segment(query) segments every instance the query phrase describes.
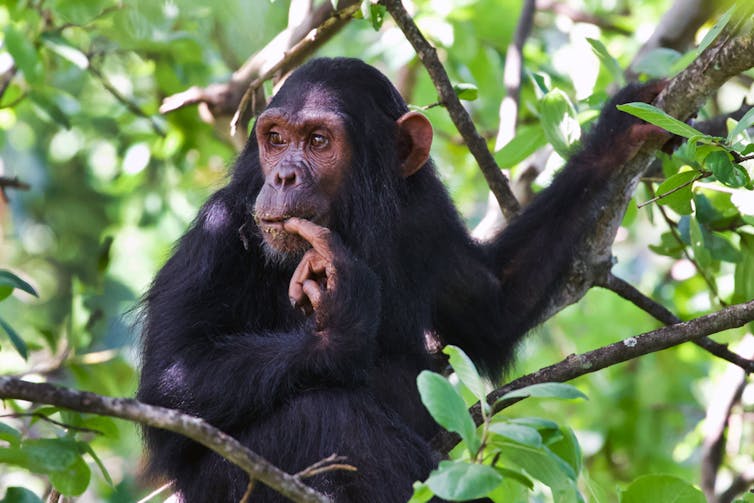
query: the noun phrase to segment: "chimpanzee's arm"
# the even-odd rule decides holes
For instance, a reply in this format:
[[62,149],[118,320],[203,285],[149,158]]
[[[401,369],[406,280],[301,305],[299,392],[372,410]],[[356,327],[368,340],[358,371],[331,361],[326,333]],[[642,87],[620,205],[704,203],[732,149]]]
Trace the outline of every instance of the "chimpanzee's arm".
[[[644,86],[628,86],[605,105],[598,123],[584,140],[582,149],[572,157],[550,186],[537,196],[529,206],[484,248],[486,267],[475,261],[459,265],[455,296],[462,291],[467,298],[465,303],[456,304],[451,296],[446,296],[440,310],[439,322],[445,342],[460,344],[489,374],[495,376],[510,358],[516,342],[529,330],[539,323],[584,238],[587,231],[595,225],[608,195],[602,188],[615,169],[634,156],[644,139],[661,134],[660,130],[616,109],[617,104],[633,101],[651,102],[662,88],[661,82]],[[462,316],[472,319],[473,331],[466,328],[459,321]],[[496,279],[490,278],[490,268]]]
[[259,248],[245,252],[238,234],[239,221],[233,210],[230,197],[221,192],[206,204],[196,223],[182,240],[174,255],[161,271],[147,297],[144,357],[139,398],[148,403],[177,408],[200,416],[220,427],[227,428],[263,413],[295,393],[318,387],[357,385],[364,380],[372,361],[373,345],[379,314],[376,278],[366,267],[346,264],[338,268],[339,286],[320,300],[326,308],[325,328],[316,326],[315,319],[296,312],[286,296],[291,271],[278,271],[265,263]]

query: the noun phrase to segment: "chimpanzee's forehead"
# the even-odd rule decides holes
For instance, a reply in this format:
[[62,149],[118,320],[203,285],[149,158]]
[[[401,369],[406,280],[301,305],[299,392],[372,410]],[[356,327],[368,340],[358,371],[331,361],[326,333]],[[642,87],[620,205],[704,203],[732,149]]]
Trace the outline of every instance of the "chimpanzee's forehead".
[[290,114],[294,114],[298,111],[304,111],[339,112],[341,108],[341,104],[334,93],[325,86],[319,83],[311,83],[308,85],[304,85],[294,82],[292,83],[286,82],[270,103],[269,108],[273,108],[285,111]]

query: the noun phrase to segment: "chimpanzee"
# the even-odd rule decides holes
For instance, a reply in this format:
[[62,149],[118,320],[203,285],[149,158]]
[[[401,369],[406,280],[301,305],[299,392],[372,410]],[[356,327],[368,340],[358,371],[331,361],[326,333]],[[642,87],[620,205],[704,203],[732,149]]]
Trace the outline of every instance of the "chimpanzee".
[[[474,241],[469,235],[429,159],[433,128],[423,115],[411,111],[384,74],[357,59],[336,58],[311,60],[291,75],[259,118],[226,186],[210,197],[145,296],[143,360],[138,398],[147,403],[179,409],[208,420],[289,473],[295,473],[336,452],[359,471],[331,471],[306,481],[338,502],[396,503],[408,500],[413,481],[425,478],[438,460],[427,443],[437,428],[420,401],[414,380],[420,370],[437,367],[425,344],[425,335],[462,347],[486,375],[495,378],[510,360],[517,341],[538,322],[574,253],[575,245],[595,221],[606,196],[600,188],[616,166],[633,156],[646,126],[614,109],[617,102],[653,99],[659,90],[649,86],[627,88],[607,106],[598,124],[555,181],[499,235],[486,244]],[[150,472],[173,480],[185,503],[239,501],[249,483],[243,472],[196,443],[169,432],[148,428],[145,432]],[[253,491],[253,501],[278,502],[283,498],[261,485]]]

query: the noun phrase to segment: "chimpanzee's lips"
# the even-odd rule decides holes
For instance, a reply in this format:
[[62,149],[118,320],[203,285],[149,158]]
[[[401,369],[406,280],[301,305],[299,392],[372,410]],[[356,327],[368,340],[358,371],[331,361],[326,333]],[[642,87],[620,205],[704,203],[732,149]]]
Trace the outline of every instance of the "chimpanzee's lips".
[[286,213],[278,215],[267,213],[263,214],[255,214],[254,219],[257,224],[262,230],[273,228],[282,229],[283,224],[290,218],[298,218],[315,222],[315,217],[311,215],[303,215]]

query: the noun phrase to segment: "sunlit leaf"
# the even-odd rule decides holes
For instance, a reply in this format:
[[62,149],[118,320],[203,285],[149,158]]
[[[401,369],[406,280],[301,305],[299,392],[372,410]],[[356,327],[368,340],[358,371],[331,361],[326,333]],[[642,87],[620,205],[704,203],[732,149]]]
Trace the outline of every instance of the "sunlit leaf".
[[461,501],[483,497],[502,482],[502,477],[493,467],[461,461],[442,461],[437,469],[432,472],[426,483],[437,496],[452,500]]
[[638,117],[650,123],[658,126],[671,133],[687,138],[691,138],[697,136],[705,138],[710,138],[691,126],[672,117],[663,111],[656,107],[647,103],[639,102],[617,105],[617,109]]
[[478,97],[478,87],[473,84],[467,83],[453,83],[453,89],[459,99],[469,101],[475,101]]
[[684,171],[671,176],[658,186],[656,193],[659,198],[658,203],[663,205],[667,205],[679,214],[686,215],[691,214],[692,210],[691,202],[693,194],[692,191],[692,183],[700,177],[699,173],[695,171]]
[[620,503],[705,503],[706,499],[701,491],[689,483],[675,476],[659,474],[652,474],[639,477],[630,484],[620,495]]
[[740,119],[736,125],[730,132],[727,138],[729,143],[733,141],[742,133],[746,130],[754,126],[754,107],[746,112],[744,116]]
[[545,136],[559,155],[565,159],[569,157],[573,148],[580,137],[580,126],[576,118],[575,109],[564,92],[559,89],[553,89],[540,100],[539,105],[542,126]]
[[493,423],[489,426],[489,430],[495,434],[517,443],[534,447],[540,447],[542,444],[542,438],[538,431],[532,427],[506,422]]
[[[16,275],[9,271],[0,269],[0,287],[6,286],[12,289],[19,289],[36,297],[38,297],[36,290],[27,282],[20,278]],[[5,297],[0,296],[0,301]]]
[[565,383],[549,382],[531,385],[505,394],[498,400],[503,400],[522,397],[552,398],[563,399],[571,399],[580,398],[587,399],[586,395],[573,386]]
[[442,376],[436,373],[428,371],[423,371],[418,375],[417,384],[423,403],[437,423],[449,431],[459,434],[472,452],[477,452],[480,442],[477,437],[475,424],[467,409],[464,400],[454,387]]
[[17,67],[23,72],[26,79],[30,84],[35,84],[39,76],[39,57],[36,49],[26,34],[16,29],[13,24],[8,24],[5,29],[5,38],[4,43],[5,47],[11,55]]
[[44,503],[35,493],[24,487],[8,487],[4,498],[0,502],[1,503]]
[[89,61],[87,57],[82,51],[75,47],[67,40],[61,36],[47,33],[42,36],[42,39],[45,45],[53,52],[59,56],[67,60],[82,70],[87,69],[89,65]]
[[533,126],[524,126],[518,129],[514,138],[495,153],[495,158],[501,168],[507,168],[512,167],[526,159],[536,151],[547,143],[543,128],[538,124]]
[[727,10],[718,20],[712,28],[704,36],[697,49],[697,54],[701,54],[718,36],[728,24],[736,8],[735,4],[734,6]]
[[452,345],[447,345],[442,351],[449,356],[449,363],[462,383],[472,392],[477,399],[484,400],[487,393],[485,384],[473,362],[460,348]]
[[732,158],[729,153],[722,150],[716,150],[707,155],[704,162],[705,167],[710,170],[717,179],[723,184],[734,188],[743,187],[750,181],[748,174],[743,167],[733,162]]
[[603,43],[599,40],[591,38],[586,38],[587,42],[591,45],[593,51],[597,56],[602,64],[608,70],[614,81],[617,85],[622,86],[625,84],[625,76],[623,70],[617,61],[609,52]]

